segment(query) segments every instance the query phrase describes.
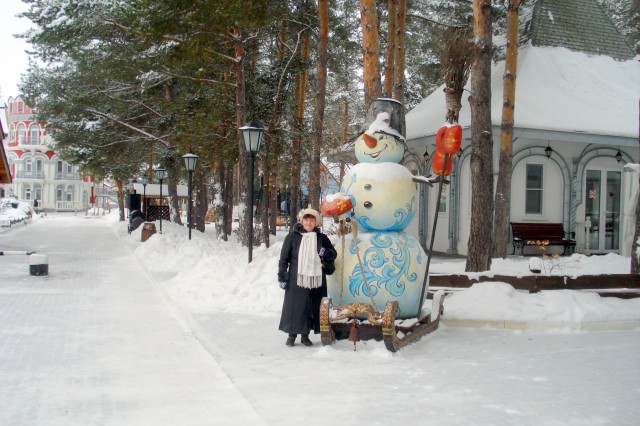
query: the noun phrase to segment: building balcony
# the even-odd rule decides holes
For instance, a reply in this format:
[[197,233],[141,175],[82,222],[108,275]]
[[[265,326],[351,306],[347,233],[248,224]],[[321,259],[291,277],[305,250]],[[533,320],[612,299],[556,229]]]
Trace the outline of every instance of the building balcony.
[[20,170],[16,172],[16,179],[44,179],[44,172],[42,171],[30,171]]
[[66,173],[56,172],[55,175],[54,179],[57,180],[81,180],[81,174],[77,173]]

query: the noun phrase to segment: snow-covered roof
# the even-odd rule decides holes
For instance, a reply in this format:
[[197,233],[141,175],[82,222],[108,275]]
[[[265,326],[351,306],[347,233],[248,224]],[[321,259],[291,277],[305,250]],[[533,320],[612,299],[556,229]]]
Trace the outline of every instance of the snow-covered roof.
[[588,53],[606,55],[619,59],[630,60],[635,56],[633,49],[616,28],[610,18],[605,12],[602,6],[595,0],[537,0],[534,8],[531,29],[531,38],[533,46],[560,46]]
[[[588,136],[597,136],[599,143],[637,144],[638,132],[638,104],[640,92],[640,64],[637,60],[618,61],[606,56],[594,56],[560,47],[536,47],[528,45],[519,50],[516,89],[514,135],[551,132],[560,140],[577,140],[576,136],[587,142],[595,141]],[[444,93],[441,86],[406,115],[407,140],[432,137],[443,124],[446,111]],[[492,66],[491,88],[492,92],[491,113],[493,126],[501,125],[504,60]],[[459,121],[463,128],[470,127],[470,108],[468,100],[471,83],[467,83],[463,97]]]

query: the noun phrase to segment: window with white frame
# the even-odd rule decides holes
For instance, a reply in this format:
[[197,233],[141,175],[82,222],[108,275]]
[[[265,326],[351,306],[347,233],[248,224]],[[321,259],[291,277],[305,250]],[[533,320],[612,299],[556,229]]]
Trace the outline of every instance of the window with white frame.
[[10,134],[9,141],[14,143],[16,134],[16,129],[14,124],[11,124],[10,130]]
[[440,197],[440,202],[439,206],[438,213],[446,213],[447,211],[447,195],[446,191],[443,190]]
[[26,130],[24,124],[19,124],[17,128],[17,135],[18,143],[21,144],[26,144],[27,142],[25,139],[25,134]]
[[38,126],[35,124],[30,127],[30,144],[33,145],[38,145],[39,143],[39,131]]
[[543,164],[526,164],[526,189],[525,210],[525,214],[542,214],[543,200]]
[[31,188],[28,188],[28,187],[24,189],[24,199],[27,200],[31,200]]
[[32,166],[32,160],[31,158],[27,158],[25,161],[25,172],[27,173],[31,173],[33,169]]

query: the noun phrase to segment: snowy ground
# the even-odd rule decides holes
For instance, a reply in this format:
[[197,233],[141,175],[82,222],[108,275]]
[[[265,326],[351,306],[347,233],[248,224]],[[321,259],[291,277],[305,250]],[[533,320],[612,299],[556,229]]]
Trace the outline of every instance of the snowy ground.
[[[140,243],[140,229],[129,235],[113,213],[107,216],[52,215],[0,233],[0,250],[34,250],[49,256],[50,276],[30,277],[26,256],[0,256],[0,425],[175,425],[264,424],[276,425],[345,423],[349,424],[536,425],[635,425],[640,417],[640,300],[603,299],[594,294],[569,291],[545,292],[533,295],[516,291],[502,283],[486,283],[451,295],[445,302],[445,319],[499,321],[503,323],[548,324],[542,331],[443,326],[417,343],[393,355],[377,342],[361,342],[356,347],[344,340],[330,347],[321,347],[318,336],[312,336],[314,347],[284,347],[285,334],[277,330],[282,293],[276,282],[276,263],[284,234],[278,235],[271,248],[257,247],[248,266],[246,249],[196,232],[188,242],[186,229],[163,221],[163,233]],[[614,255],[587,258],[574,254],[564,273],[627,273],[630,259]],[[519,275],[528,273],[528,260],[515,257],[495,263],[491,273]],[[461,273],[463,260],[433,259],[434,272]],[[577,323],[600,324],[604,332],[575,331]]]

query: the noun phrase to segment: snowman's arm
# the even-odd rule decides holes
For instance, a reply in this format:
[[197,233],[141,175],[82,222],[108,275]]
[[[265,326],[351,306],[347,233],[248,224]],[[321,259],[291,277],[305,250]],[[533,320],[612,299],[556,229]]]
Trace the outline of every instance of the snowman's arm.
[[423,176],[415,176],[411,179],[415,182],[422,184],[426,184],[430,186],[431,187],[433,187],[433,179],[435,179],[431,176],[427,177]]
[[[434,183],[439,183],[440,181],[440,176],[433,176],[431,175],[427,177],[423,176],[415,176],[411,179],[415,182],[423,184],[426,184],[432,187]],[[445,179],[443,183],[447,184],[451,182]]]

